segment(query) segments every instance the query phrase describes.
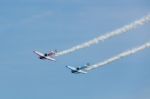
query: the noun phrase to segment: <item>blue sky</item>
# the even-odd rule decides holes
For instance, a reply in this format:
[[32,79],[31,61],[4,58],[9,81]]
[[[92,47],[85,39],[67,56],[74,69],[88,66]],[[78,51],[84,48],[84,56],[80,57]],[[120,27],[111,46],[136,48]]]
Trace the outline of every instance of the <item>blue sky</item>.
[[149,49],[132,56],[110,64],[105,67],[94,70],[85,75],[75,75],[70,73],[70,71],[65,68],[65,65],[69,65],[78,66],[83,65],[87,62],[94,64],[104,60],[119,53],[142,44],[150,40],[150,24],[147,24],[137,29],[107,41],[73,53],[65,56],[57,57],[57,62],[43,61],[39,60],[32,52],[34,50],[38,50],[44,52],[51,50],[58,49],[59,51],[64,50],[73,46],[79,44],[123,26],[148,14],[150,7],[150,1],[146,0],[117,0],[113,1],[103,0],[94,0],[90,1],[84,0],[12,0],[0,0],[0,43],[1,47],[0,54],[0,98],[3,99],[92,99],[149,99],[150,97],[150,53]]

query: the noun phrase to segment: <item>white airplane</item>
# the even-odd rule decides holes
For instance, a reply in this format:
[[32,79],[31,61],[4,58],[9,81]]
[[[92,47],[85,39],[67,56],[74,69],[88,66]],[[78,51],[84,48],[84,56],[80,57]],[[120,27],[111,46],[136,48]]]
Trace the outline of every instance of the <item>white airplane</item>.
[[50,53],[42,53],[38,51],[32,51],[39,56],[39,59],[45,60],[45,59],[53,61],[57,61],[53,58],[57,52],[57,50],[53,51],[48,52]]
[[77,67],[77,68],[70,66],[65,66],[71,70],[71,73],[77,74],[81,73],[84,74],[88,73],[85,71],[85,67],[86,68],[91,64],[87,63],[85,66],[81,67]]

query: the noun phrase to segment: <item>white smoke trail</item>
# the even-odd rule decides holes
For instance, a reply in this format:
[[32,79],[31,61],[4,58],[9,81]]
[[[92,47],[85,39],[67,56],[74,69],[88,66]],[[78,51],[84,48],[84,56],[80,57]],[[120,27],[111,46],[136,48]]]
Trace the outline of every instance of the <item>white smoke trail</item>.
[[75,46],[71,48],[57,53],[56,56],[59,56],[71,53],[78,50],[83,48],[90,47],[90,46],[106,40],[121,34],[125,33],[129,31],[145,24],[149,22],[150,22],[150,15],[148,15],[144,17],[128,25],[126,25],[123,27],[111,32],[106,34],[93,39],[89,41],[79,45]]
[[86,68],[84,69],[88,71],[94,69],[95,69],[99,67],[101,67],[108,64],[116,61],[125,57],[135,54],[140,51],[142,51],[147,48],[150,48],[150,42],[146,43],[138,47],[127,51],[119,54],[115,56],[104,61],[94,65],[89,66]]

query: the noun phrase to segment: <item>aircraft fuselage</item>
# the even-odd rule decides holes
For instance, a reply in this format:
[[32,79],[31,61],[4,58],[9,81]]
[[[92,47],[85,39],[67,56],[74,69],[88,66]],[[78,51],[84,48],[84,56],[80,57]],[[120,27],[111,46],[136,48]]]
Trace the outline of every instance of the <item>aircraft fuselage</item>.
[[78,74],[79,72],[75,70],[72,70],[71,73],[73,73]]
[[45,56],[41,56],[38,58],[43,59],[47,59],[45,57],[49,56],[48,55],[46,52],[44,55]]

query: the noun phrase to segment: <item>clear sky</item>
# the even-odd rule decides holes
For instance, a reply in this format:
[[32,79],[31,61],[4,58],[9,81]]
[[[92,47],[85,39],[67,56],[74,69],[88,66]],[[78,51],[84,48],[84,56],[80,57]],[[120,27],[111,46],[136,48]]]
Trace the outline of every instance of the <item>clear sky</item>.
[[80,75],[71,74],[69,70],[64,65],[81,66],[88,62],[92,64],[102,61],[128,49],[141,45],[150,40],[150,24],[147,24],[137,29],[106,41],[106,42],[95,45],[89,48],[83,49],[74,53],[56,58],[58,62],[44,61],[40,60],[33,54],[32,50],[38,50],[44,52],[56,49],[60,51],[89,40],[98,36],[114,30],[142,17],[150,13],[150,0],[0,0],[0,51],[0,99],[150,99],[150,50],[147,49],[134,55],[108,65],[102,68],[99,68],[84,75]]

